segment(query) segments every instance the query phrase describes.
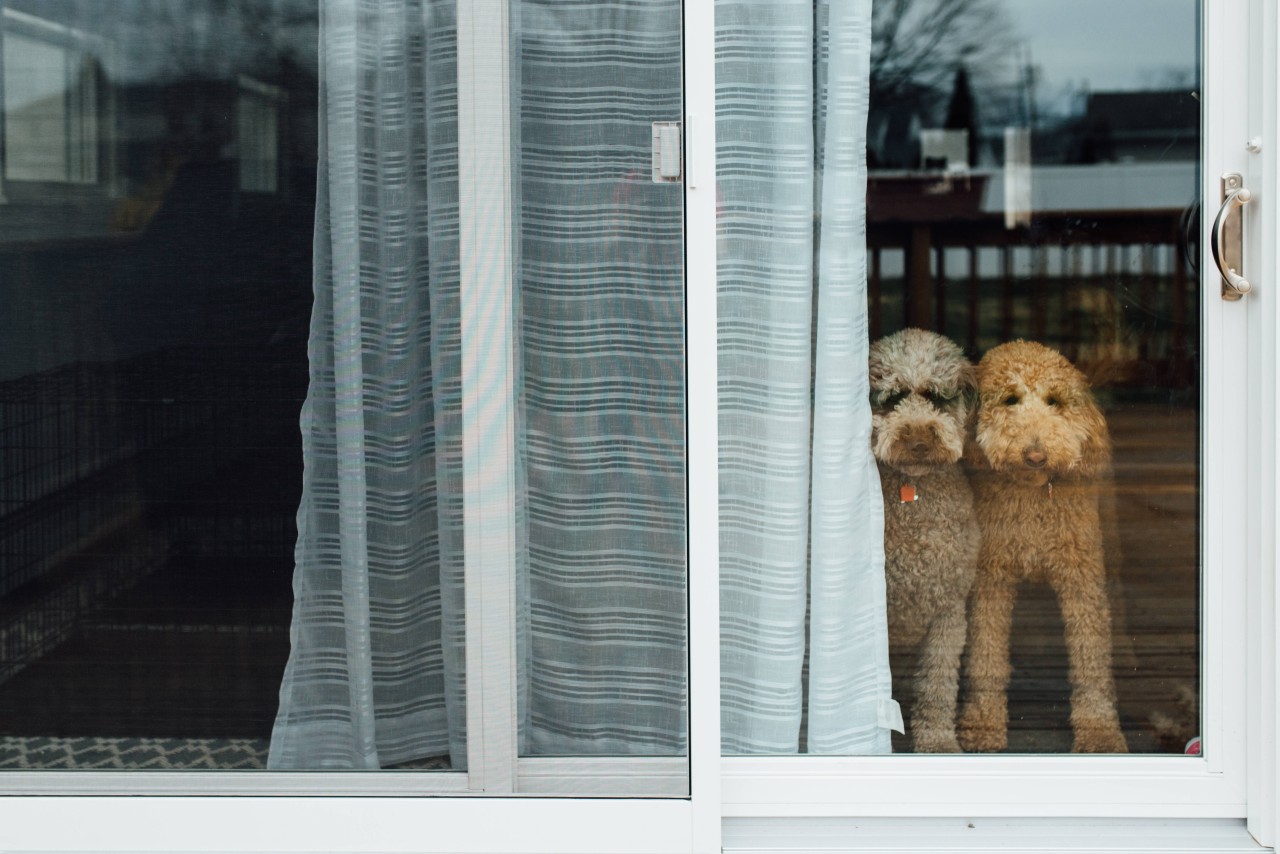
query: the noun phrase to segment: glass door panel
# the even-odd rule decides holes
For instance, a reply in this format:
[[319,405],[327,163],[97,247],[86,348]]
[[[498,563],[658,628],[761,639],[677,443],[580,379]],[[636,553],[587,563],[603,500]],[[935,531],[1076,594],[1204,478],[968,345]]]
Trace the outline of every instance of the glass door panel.
[[[758,41],[779,26],[748,3],[720,0],[719,134],[727,262],[721,275],[722,423],[724,582],[724,752],[850,754],[887,752],[1132,753],[1195,755],[1215,749],[1201,742],[1201,304],[1207,279],[1200,269],[1201,105],[1200,4],[1194,0],[1073,4],[1019,0],[876,4],[859,23],[870,30],[863,78],[832,59],[841,36],[833,5],[813,4],[813,103],[787,90],[804,84],[805,36],[797,23],[789,66]],[[866,267],[839,268],[830,242],[830,163],[866,157],[866,193],[851,197],[866,214]],[[874,456],[874,486],[849,479],[847,505],[826,504],[823,430],[837,416],[862,424],[854,454]],[[836,109],[852,124],[863,120],[838,94],[838,70],[868,103],[865,140],[852,134],[839,152],[828,126]],[[826,555],[843,527],[861,531],[869,515],[873,532],[833,577]],[[865,572],[865,595],[842,627],[826,603],[859,578]],[[835,371],[855,371],[862,410],[826,396]],[[871,349],[828,359],[840,325],[859,327]],[[832,738],[832,715],[883,732],[883,739]],[[811,179],[818,189],[811,210],[789,191]],[[838,690],[840,670],[862,673],[857,690]],[[813,439],[781,418],[783,399]],[[794,164],[775,141],[786,135],[796,143]],[[784,102],[794,111],[766,113],[755,104]],[[845,286],[857,289],[855,306],[835,299]]]
[[[156,18],[149,3],[3,3],[4,182],[0,218],[0,286],[11,309],[0,316],[0,767],[10,770],[448,771],[395,784],[344,776],[369,791],[580,791],[562,766],[516,767],[522,759],[593,758],[591,794],[688,795],[688,687],[681,3],[468,2],[403,0],[297,3],[192,3],[189,16]],[[654,124],[672,125],[664,144],[674,170],[655,179]]]
[[[972,593],[958,724],[961,749],[1035,753],[1079,751],[1184,754],[1200,751],[1199,523],[1200,281],[1199,269],[1200,103],[1199,4],[1193,0],[1128,5],[1118,19],[1112,7],[1020,2],[989,4],[990,17],[964,23],[987,32],[984,50],[957,61],[935,118],[920,100],[900,97],[903,83],[873,80],[873,169],[867,207],[872,224],[871,337],[913,326],[947,335],[977,366],[977,460],[969,465],[981,541]],[[911,466],[881,460],[886,492],[886,553],[891,615],[908,607],[905,546],[893,537],[919,508],[890,500]],[[891,635],[896,697],[910,698],[907,719],[925,714],[931,680],[921,659],[939,653],[931,638],[913,636],[914,629]],[[886,130],[904,103],[927,118],[917,140]],[[884,19],[881,30],[913,33],[907,45],[927,39],[928,24]],[[875,399],[880,427],[890,433],[893,407]],[[1031,379],[1051,350],[1058,354],[1051,373]],[[1127,55],[1113,51],[1130,38],[1144,47]],[[998,348],[1020,338],[1049,348]],[[1009,596],[1013,596],[1011,629],[1004,630]],[[919,750],[908,733],[895,746]],[[1084,568],[1099,555],[1103,572]],[[1059,565],[1063,547],[1080,547]],[[1105,16],[1105,34],[1089,24]]]

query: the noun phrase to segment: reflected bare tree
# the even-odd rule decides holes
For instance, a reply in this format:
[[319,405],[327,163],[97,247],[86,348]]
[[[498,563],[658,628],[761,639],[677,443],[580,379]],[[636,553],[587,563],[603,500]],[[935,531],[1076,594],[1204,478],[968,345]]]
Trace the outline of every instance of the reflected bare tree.
[[909,96],[918,91],[948,92],[957,70],[964,66],[981,77],[983,69],[1004,64],[1014,41],[1002,0],[883,0],[873,6],[873,44],[871,60],[871,91],[873,99],[890,99]]
[[[968,100],[966,127],[976,127],[987,98],[1007,97],[1008,85],[995,85],[1002,76],[1007,76],[1015,42],[1003,0],[880,0],[873,6],[873,41],[870,69],[871,124],[869,128],[869,161],[872,167],[913,168],[918,161],[918,139],[915,134],[919,127],[942,126],[961,85]],[[971,161],[976,162],[977,145],[971,147]]]

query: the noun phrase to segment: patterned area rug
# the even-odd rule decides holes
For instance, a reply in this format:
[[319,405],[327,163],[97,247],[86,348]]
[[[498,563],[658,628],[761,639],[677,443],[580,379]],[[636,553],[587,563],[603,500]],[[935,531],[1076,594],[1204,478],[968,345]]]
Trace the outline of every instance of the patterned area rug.
[[85,737],[81,738],[0,738],[0,769],[23,770],[248,770],[265,768],[269,742],[264,739],[194,739],[104,738]]
[[[96,738],[92,737],[70,738],[29,737],[25,738],[0,738],[0,770],[81,770],[265,770],[269,744],[267,739]],[[432,757],[398,764],[393,769],[424,771],[450,770],[448,757]]]

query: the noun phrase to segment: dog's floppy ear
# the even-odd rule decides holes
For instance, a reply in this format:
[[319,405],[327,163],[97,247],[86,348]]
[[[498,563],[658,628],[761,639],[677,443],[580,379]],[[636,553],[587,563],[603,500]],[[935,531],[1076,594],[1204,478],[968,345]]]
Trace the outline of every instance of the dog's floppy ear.
[[1082,448],[1080,460],[1074,471],[1081,477],[1098,477],[1111,471],[1111,442],[1105,419],[1092,396],[1088,392],[1081,408],[1081,415],[1088,433]]

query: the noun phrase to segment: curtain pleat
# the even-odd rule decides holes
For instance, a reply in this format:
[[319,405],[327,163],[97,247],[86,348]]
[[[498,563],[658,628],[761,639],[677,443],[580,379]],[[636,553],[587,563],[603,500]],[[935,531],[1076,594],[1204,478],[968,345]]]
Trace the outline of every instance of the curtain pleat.
[[866,244],[866,136],[871,35],[871,0],[841,0],[820,4],[820,69],[817,111],[820,231],[818,258],[818,298],[814,393],[808,753],[867,754],[890,752],[890,727],[902,728],[895,704],[891,702],[884,572],[882,495],[870,440]]
[[722,742],[725,753],[792,753],[798,750],[803,707],[802,669],[805,653],[809,495],[814,205],[813,80],[813,0],[718,0],[716,5],[717,51],[717,183],[721,199],[718,297],[722,702]]

